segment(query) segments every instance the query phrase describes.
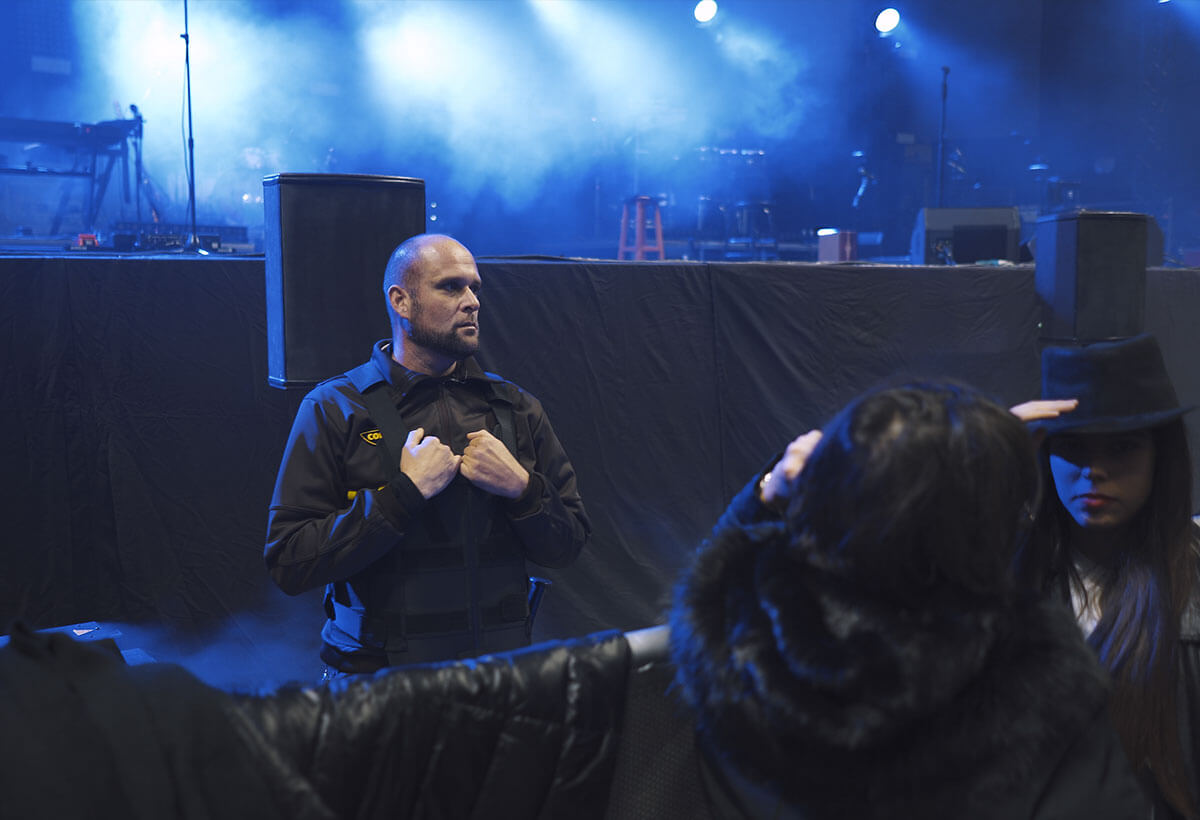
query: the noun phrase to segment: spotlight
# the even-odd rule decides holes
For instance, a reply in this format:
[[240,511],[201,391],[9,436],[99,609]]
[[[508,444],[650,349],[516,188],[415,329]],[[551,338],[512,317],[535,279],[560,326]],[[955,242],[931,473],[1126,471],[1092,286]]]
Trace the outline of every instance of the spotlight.
[[875,27],[881,36],[891,33],[899,25],[900,19],[900,14],[895,8],[886,8],[877,15],[875,22]]
[[715,16],[718,9],[717,3],[713,0],[699,0],[694,9],[694,16],[697,22],[702,23],[709,23]]

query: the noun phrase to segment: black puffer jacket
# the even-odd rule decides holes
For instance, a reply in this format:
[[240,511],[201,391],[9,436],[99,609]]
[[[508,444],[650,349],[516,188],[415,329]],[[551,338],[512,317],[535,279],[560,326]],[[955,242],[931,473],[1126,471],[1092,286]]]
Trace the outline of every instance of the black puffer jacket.
[[903,611],[882,603],[850,580],[812,565],[794,548],[782,523],[766,521],[751,484],[743,491],[679,587],[671,627],[678,679],[724,790],[724,809],[730,816],[828,818],[1145,818],[1146,804],[1105,714],[1106,679],[1065,608],[1031,598],[990,607],[934,599],[919,611]]
[[545,645],[477,662],[393,669],[326,688],[291,689],[264,696],[233,696],[205,685],[181,668],[167,663],[127,667],[115,649],[75,642],[63,635],[34,633],[17,625],[0,654],[0,731],[7,740],[0,755],[0,817],[65,820],[73,818],[307,820],[429,817],[478,818],[602,817],[613,770],[629,665],[629,646],[619,632]]

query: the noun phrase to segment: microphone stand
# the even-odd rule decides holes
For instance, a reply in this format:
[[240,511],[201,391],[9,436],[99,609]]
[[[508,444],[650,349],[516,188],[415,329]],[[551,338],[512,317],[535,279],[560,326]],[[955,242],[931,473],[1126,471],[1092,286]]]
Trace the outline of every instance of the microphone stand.
[[183,250],[197,253],[201,255],[208,255],[208,251],[199,244],[196,217],[195,184],[194,161],[194,140],[192,114],[191,83],[190,74],[190,39],[188,25],[188,5],[187,0],[183,0],[185,31],[180,35],[185,43],[185,62],[186,96],[188,119],[188,138],[187,142],[190,234],[188,241]]
[[945,159],[944,155],[946,120],[947,90],[947,80],[950,69],[946,66],[942,66],[941,111],[938,142],[936,183],[937,187],[937,207],[944,207],[944,179]]
[[876,178],[868,172],[865,166],[861,166],[857,169],[860,176],[860,183],[852,200],[851,207],[857,209],[859,207],[863,197],[867,191],[869,185],[873,183]]
[[137,232],[142,231],[142,215],[141,206],[143,179],[143,164],[142,145],[144,120],[136,104],[131,104],[129,108],[136,122],[132,133],[135,151],[135,196]]

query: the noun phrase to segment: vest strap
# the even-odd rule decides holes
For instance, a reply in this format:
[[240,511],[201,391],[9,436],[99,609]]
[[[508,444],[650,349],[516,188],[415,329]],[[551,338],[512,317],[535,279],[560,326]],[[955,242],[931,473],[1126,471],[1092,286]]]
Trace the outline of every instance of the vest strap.
[[407,427],[402,416],[390,398],[387,381],[372,359],[345,373],[362,396],[372,421],[379,426],[382,436],[379,448],[379,454],[384,463],[385,474],[389,483],[399,471],[400,459],[407,436]]

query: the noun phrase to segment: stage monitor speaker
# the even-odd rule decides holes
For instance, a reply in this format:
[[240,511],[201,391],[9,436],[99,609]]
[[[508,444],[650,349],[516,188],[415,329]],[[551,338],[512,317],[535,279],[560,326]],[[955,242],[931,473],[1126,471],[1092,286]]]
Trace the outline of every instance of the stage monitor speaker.
[[1019,257],[1020,214],[1017,207],[1004,208],[924,208],[919,212],[912,236],[910,260],[913,264],[969,264],[983,260],[1000,259],[1016,262]]
[[1050,340],[1071,340],[1081,343],[1134,336],[1144,330],[1148,220],[1145,214],[1082,210],[1045,216],[1038,220],[1036,231],[1036,290],[1045,308],[1041,337]]
[[383,272],[391,252],[401,242],[425,231],[425,181],[406,177],[358,175],[283,173],[264,178],[268,382],[278,388],[309,387],[367,359],[372,343],[391,334],[382,289]]

